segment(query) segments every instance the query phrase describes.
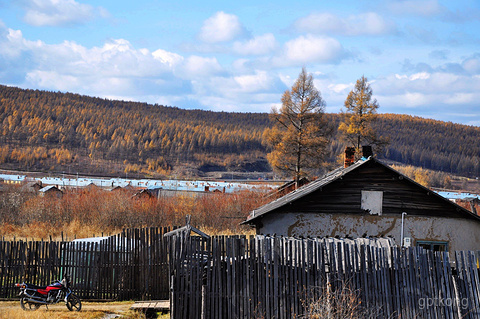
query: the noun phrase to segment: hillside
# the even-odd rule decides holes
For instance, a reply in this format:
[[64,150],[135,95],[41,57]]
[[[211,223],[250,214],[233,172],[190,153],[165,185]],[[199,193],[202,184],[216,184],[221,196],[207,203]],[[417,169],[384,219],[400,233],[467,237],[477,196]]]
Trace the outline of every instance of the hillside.
[[[233,113],[196,110],[185,110],[173,107],[134,102],[116,101],[73,94],[22,89],[0,85],[0,168],[72,173],[115,175],[133,174],[147,176],[171,175],[193,177],[209,171],[223,171],[242,172],[271,170],[264,159],[267,151],[262,143],[263,130],[269,125],[268,113]],[[480,176],[480,128],[420,118],[406,115],[382,114],[376,124],[379,134],[390,139],[390,144],[380,156],[392,161],[471,177]],[[344,147],[335,134],[332,139],[332,161],[341,153]],[[327,114],[331,124],[337,127],[340,120],[339,114]]]

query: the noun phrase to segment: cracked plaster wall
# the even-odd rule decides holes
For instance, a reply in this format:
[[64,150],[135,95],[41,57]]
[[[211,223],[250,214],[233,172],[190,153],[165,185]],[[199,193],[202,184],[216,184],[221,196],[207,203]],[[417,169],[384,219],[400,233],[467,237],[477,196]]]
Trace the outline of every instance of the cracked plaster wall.
[[[377,237],[392,236],[398,245],[401,241],[401,215],[396,216],[387,214],[380,216],[337,213],[323,214],[282,213],[284,214],[273,214],[265,216],[262,222],[264,226],[257,230],[257,234],[264,234],[300,237],[336,237],[334,236],[355,238],[364,236]],[[480,223],[473,220],[456,218],[412,216],[406,214],[404,226],[404,237],[410,237],[414,246],[417,240],[438,241],[447,241],[449,251],[464,250],[480,250]]]

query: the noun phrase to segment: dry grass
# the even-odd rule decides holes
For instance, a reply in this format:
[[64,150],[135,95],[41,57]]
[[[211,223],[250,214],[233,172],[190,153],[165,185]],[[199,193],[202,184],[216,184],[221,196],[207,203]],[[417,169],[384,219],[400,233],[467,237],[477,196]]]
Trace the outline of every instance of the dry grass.
[[250,227],[246,228],[232,230],[230,229],[219,229],[215,227],[207,226],[209,227],[205,227],[201,228],[201,231],[211,236],[225,236],[244,235],[246,236],[255,235],[255,229]]
[[0,302],[0,318],[19,319],[75,319],[73,318],[98,319],[109,318],[109,316],[114,314],[120,316],[117,318],[128,319],[143,319],[146,317],[141,313],[136,312],[129,310],[129,309],[133,302],[122,302],[100,303],[82,302],[82,310],[79,312],[72,312],[67,309],[63,303],[47,307],[41,306],[37,311],[25,311],[21,309],[18,301],[12,302]]
[[[62,304],[49,306],[48,310],[44,305],[35,311],[25,311],[21,309],[18,301],[10,301],[6,302],[0,302],[0,318],[17,319],[72,319],[76,318],[95,319],[116,318],[121,319],[146,319],[145,315],[141,312],[135,311],[129,309],[134,302],[114,302],[102,303],[82,302],[82,310],[79,312],[71,312]],[[170,319],[170,314],[160,314],[157,318],[164,319]]]
[[53,240],[61,240],[62,231],[65,239],[71,240],[75,238],[82,238],[93,237],[102,235],[110,235],[120,233],[122,228],[114,229],[116,228],[111,228],[108,233],[104,233],[104,228],[100,227],[97,225],[91,225],[84,223],[76,219],[67,224],[62,225],[60,229],[48,223],[34,222],[24,225],[4,224],[6,223],[0,224],[0,233],[5,240],[40,240],[42,239],[49,240],[51,235]]
[[326,285],[325,287],[314,288],[306,292],[306,296],[302,303],[306,312],[304,316],[299,318],[318,319],[343,319],[347,318],[352,319],[373,319],[382,318],[380,308],[363,304],[360,295],[360,291],[351,289],[347,283],[343,283],[333,292],[330,285]]

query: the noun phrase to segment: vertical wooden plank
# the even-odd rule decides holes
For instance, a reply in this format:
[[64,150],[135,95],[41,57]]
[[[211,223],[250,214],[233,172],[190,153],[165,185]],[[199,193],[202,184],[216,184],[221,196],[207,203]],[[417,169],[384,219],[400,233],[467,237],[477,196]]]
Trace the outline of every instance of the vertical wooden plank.
[[239,256],[238,251],[239,247],[239,242],[238,237],[235,236],[232,240],[232,256],[231,260],[232,264],[232,271],[231,275],[233,276],[232,281],[232,288],[233,314],[232,312],[233,317],[240,317],[240,313],[239,308],[240,307],[239,296],[240,287],[239,282]]
[[[0,242],[0,282],[4,283],[5,282],[6,282],[5,278],[6,272],[6,263],[7,259],[5,255],[5,243],[2,239]],[[0,285],[0,298],[7,298],[6,296],[6,292],[4,286],[5,285]]]
[[239,240],[240,240],[239,244],[239,257],[238,257],[240,265],[240,273],[239,280],[240,288],[239,286],[240,292],[240,317],[247,317],[248,312],[247,308],[248,308],[247,292],[248,286],[248,280],[249,276],[247,267],[248,265],[248,247],[245,236],[241,236]]
[[266,314],[267,318],[272,318],[272,306],[271,299],[272,291],[271,282],[272,284],[271,277],[271,262],[270,264],[271,258],[271,237],[267,236],[266,236],[264,240],[264,246],[265,250],[264,252],[265,274],[265,286],[266,290],[265,291],[266,301],[265,305],[266,309]]
[[442,309],[443,317],[447,319],[452,319],[451,308],[448,304],[448,301],[451,301],[448,289],[448,282],[444,276],[444,267],[446,266],[443,262],[442,257],[443,259],[443,252],[436,252],[434,256],[435,258],[435,264],[437,275],[438,284],[440,291],[440,296],[441,300],[445,300]]
[[436,299],[442,301],[435,305],[434,309],[435,315],[434,313],[435,318],[442,318],[442,319],[446,318],[444,311],[443,302],[445,299],[444,295],[442,291],[441,283],[441,279],[438,274],[436,258],[437,252],[431,251],[427,257],[428,259],[429,267],[431,271],[432,275],[432,284],[434,291],[434,295]]
[[[470,303],[468,290],[465,275],[465,267],[463,261],[463,257],[461,252],[457,251],[455,255],[455,259],[457,270],[457,279],[459,295],[459,300],[468,300]],[[470,318],[470,315],[468,310],[461,307],[459,307],[461,314],[461,318]]]
[[[435,300],[442,300],[442,296],[440,295],[440,291],[438,285],[437,273],[436,268],[434,264],[435,260],[434,255],[434,251],[429,250],[426,255],[429,272],[429,276],[430,284],[432,291],[432,295]],[[442,312],[442,308],[440,303],[436,303],[431,309],[432,314],[432,318],[446,318]]]
[[219,285],[220,291],[221,300],[220,307],[220,317],[226,317],[228,313],[228,301],[229,303],[227,292],[227,272],[226,274],[227,268],[227,258],[225,252],[226,240],[226,236],[221,236],[218,249],[220,265],[219,264],[218,270],[220,281],[220,287]]
[[446,288],[447,296],[448,300],[452,303],[448,305],[450,316],[451,319],[456,319],[457,315],[454,306],[454,301],[456,301],[455,290],[454,291],[453,279],[448,252],[441,252],[443,268],[442,266],[443,272],[443,276],[446,283]]
[[408,249],[403,249],[403,253],[401,261],[402,263],[402,277],[404,290],[403,293],[403,297],[404,305],[403,305],[407,318],[413,317],[414,315],[412,312],[412,306],[411,308],[412,303],[411,301],[412,295],[410,277],[411,268],[410,270],[411,263],[410,256],[411,248],[406,248]]
[[226,271],[227,276],[226,281],[227,287],[227,317],[229,318],[233,318],[232,315],[233,311],[232,306],[233,308],[232,291],[232,267],[231,260],[232,256],[231,252],[232,248],[232,243],[230,239],[231,238],[226,238],[226,244],[225,249],[226,255],[226,267],[227,273]]
[[[408,293],[409,300],[408,307],[409,305],[409,310],[412,314],[412,316],[416,317],[418,312],[417,305],[418,304],[417,299],[418,299],[416,286],[417,282],[416,276],[418,264],[417,259],[418,261],[417,254],[415,248],[409,248],[409,260],[408,258],[409,265],[407,274],[408,274],[407,281],[408,279],[409,295]],[[429,288],[429,292],[431,293],[431,288]],[[426,277],[429,278],[430,274]]]
[[272,257],[273,264],[271,277],[272,281],[273,292],[272,290],[273,301],[272,305],[273,307],[272,316],[276,318],[280,318],[279,311],[279,279],[280,281],[279,272],[279,261],[280,263],[279,254],[280,254],[279,247],[279,240],[277,237],[273,237],[272,240]]
[[473,251],[468,251],[464,253],[468,256],[467,257],[469,267],[468,267],[471,285],[472,285],[472,298],[474,302],[475,310],[472,314],[477,317],[480,317],[480,289],[479,285],[480,285],[478,274],[477,263],[477,259]]
[[249,239],[250,253],[250,268],[251,274],[250,278],[249,297],[250,303],[249,311],[250,313],[249,318],[254,317],[256,313],[258,302],[257,288],[259,284],[258,279],[257,267],[258,261],[257,262],[256,241],[256,236],[251,235]]
[[279,263],[278,267],[279,271],[278,275],[279,279],[279,286],[278,290],[279,298],[279,319],[286,319],[285,295],[286,285],[285,286],[286,275],[286,271],[285,248],[285,239],[282,237],[278,237],[278,257]]
[[222,237],[218,237],[216,242],[217,244],[216,248],[217,264],[217,273],[218,283],[216,288],[217,290],[218,301],[218,305],[217,314],[218,318],[222,317],[224,314],[224,297],[225,299],[224,283],[223,270],[222,272],[223,266],[222,253],[221,249],[222,245]]
[[293,249],[294,263],[293,272],[294,270],[293,277],[293,284],[294,282],[292,299],[294,306],[294,315],[300,315],[301,313],[300,303],[299,301],[301,297],[301,275],[300,270],[302,261],[301,260],[301,245],[299,239],[295,238],[293,241]]
[[258,243],[258,257],[259,261],[258,265],[259,275],[259,294],[258,313],[262,316],[266,316],[267,306],[267,295],[266,291],[267,271],[266,258],[265,254],[266,248],[266,240],[264,236],[262,236]]
[[475,303],[473,289],[470,276],[469,273],[469,267],[467,257],[465,252],[461,250],[460,254],[462,262],[462,272],[465,285],[465,293],[466,291],[465,298],[469,299],[468,300],[469,306],[468,316],[471,318],[475,318],[474,313],[476,310],[476,305]]

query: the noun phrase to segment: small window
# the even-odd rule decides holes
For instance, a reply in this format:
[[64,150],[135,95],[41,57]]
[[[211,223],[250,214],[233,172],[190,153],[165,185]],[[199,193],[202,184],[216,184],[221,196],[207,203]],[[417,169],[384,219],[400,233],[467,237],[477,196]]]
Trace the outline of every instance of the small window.
[[381,191],[372,191],[362,190],[361,193],[362,196],[361,201],[361,209],[367,211],[372,215],[382,215],[383,196],[383,192]]
[[421,247],[425,249],[444,252],[448,251],[448,242],[442,241],[423,241],[417,240],[416,242],[416,246]]

